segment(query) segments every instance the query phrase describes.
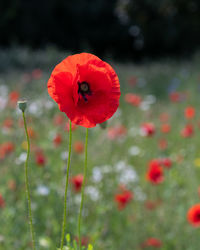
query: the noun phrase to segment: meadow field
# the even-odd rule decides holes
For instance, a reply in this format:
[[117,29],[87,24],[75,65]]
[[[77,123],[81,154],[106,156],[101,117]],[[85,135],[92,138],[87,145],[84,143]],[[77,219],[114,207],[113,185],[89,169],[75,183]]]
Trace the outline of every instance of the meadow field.
[[[94,250],[134,250],[151,249],[174,250],[200,250],[200,228],[188,219],[188,211],[194,204],[200,204],[200,72],[200,54],[189,60],[169,60],[146,62],[137,65],[130,62],[124,64],[107,60],[112,65],[119,77],[121,90],[120,106],[115,114],[107,123],[105,129],[99,126],[89,129],[88,148],[88,170],[86,184],[82,226],[82,245],[92,244]],[[54,250],[59,247],[63,212],[63,205],[69,134],[69,121],[65,114],[60,112],[57,105],[49,96],[47,90],[47,82],[54,67],[69,54],[51,49],[44,51],[14,50],[0,51],[1,60],[0,67],[0,122],[1,126],[0,137],[0,250],[31,250],[31,239],[29,230],[24,175],[24,167],[27,145],[21,111],[17,108],[17,100],[25,98],[27,102],[26,116],[31,144],[31,152],[29,164],[29,173],[32,203],[33,221],[36,233],[37,250]],[[77,222],[80,203],[80,195],[84,163],[85,128],[72,125],[72,156],[71,160],[66,232],[70,235],[72,241],[77,239]],[[155,167],[156,173],[150,171]]]

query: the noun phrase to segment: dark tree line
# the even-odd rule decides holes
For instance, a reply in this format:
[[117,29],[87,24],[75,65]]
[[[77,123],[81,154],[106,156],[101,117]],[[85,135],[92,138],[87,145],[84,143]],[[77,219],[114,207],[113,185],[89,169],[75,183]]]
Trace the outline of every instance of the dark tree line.
[[55,45],[61,48],[70,50],[74,52],[85,51],[91,51],[100,56],[111,55],[117,58],[139,58],[145,56],[180,55],[186,55],[200,48],[200,0],[194,0],[190,1],[186,0],[0,0],[0,46],[25,45],[34,48],[39,48],[51,45]]

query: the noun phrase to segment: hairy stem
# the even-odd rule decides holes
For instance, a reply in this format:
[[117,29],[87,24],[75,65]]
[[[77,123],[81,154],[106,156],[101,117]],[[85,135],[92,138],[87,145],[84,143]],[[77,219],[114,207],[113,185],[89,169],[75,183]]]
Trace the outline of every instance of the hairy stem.
[[71,157],[72,138],[72,133],[71,124],[71,120],[69,123],[69,149],[68,154],[67,169],[66,180],[65,189],[64,206],[63,218],[62,229],[61,241],[60,248],[61,250],[63,249],[65,234],[66,223],[67,207],[67,194],[68,190],[69,176],[70,161]]
[[88,138],[88,128],[86,128],[86,132],[85,145],[85,156],[84,171],[84,175],[82,187],[81,194],[81,201],[79,214],[78,221],[78,238],[79,250],[81,249],[81,226],[82,212],[84,200],[84,193],[86,180],[87,172],[87,154]]
[[35,246],[35,237],[33,225],[32,218],[31,200],[30,193],[29,181],[28,174],[28,163],[30,152],[30,142],[28,133],[27,129],[27,125],[25,115],[23,111],[22,112],[23,118],[25,131],[27,140],[27,155],[25,163],[25,179],[26,191],[28,203],[29,221],[30,229],[32,240],[32,245],[34,250],[36,249]]

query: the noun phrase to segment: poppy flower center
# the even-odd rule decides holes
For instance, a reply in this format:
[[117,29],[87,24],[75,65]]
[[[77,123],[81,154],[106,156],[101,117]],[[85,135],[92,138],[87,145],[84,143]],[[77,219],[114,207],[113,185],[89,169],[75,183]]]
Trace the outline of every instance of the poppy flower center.
[[88,83],[84,81],[83,82],[79,83],[81,82],[78,82],[79,88],[78,87],[78,92],[83,98],[86,103],[88,100],[87,95],[91,95],[93,93],[90,91],[90,87]]

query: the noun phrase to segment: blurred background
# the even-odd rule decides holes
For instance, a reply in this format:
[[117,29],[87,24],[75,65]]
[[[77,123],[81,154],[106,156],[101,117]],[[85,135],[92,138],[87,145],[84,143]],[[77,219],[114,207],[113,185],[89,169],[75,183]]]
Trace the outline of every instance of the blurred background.
[[[55,250],[59,245],[60,240],[67,158],[69,124],[66,115],[60,112],[57,105],[49,96],[47,90],[47,82],[54,67],[70,54],[82,52],[91,52],[112,65],[120,79],[121,93],[120,106],[113,118],[108,121],[107,128],[103,130],[98,126],[90,130],[89,135],[87,187],[86,187],[82,228],[82,241],[86,247],[89,243],[94,244],[94,250],[142,250],[146,249],[179,250],[200,250],[199,229],[187,219],[188,210],[194,205],[200,202],[200,109],[200,0],[41,0],[0,0],[0,177],[0,250],[32,250],[27,215],[27,203],[24,185],[24,165],[27,147],[22,116],[17,104],[17,100],[25,98],[28,102],[26,111],[28,131],[31,143],[31,152],[29,164],[33,213],[38,250]],[[85,130],[81,126],[74,126],[73,131],[72,159],[70,173],[68,222],[66,232],[70,234],[72,240],[77,240],[77,216],[80,204],[80,180],[83,173]],[[147,179],[150,163],[154,158],[162,163],[162,182],[158,185]],[[200,210],[197,216],[200,225]]]
[[188,57],[200,48],[200,0],[194,0],[190,1],[186,0],[106,0],[29,0],[1,0],[0,5],[1,18],[0,25],[0,46],[4,48],[16,46],[27,46],[33,49],[44,48],[55,46],[60,49],[73,52],[88,51],[92,52],[100,57],[110,56],[115,59],[120,60],[132,60],[137,61],[146,58],[152,58],[164,56]]

